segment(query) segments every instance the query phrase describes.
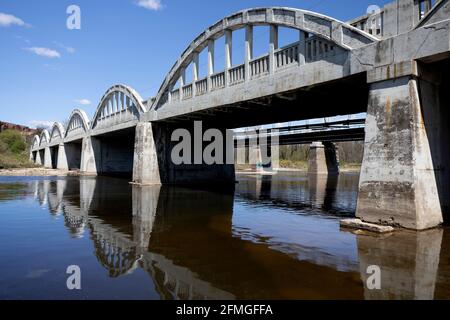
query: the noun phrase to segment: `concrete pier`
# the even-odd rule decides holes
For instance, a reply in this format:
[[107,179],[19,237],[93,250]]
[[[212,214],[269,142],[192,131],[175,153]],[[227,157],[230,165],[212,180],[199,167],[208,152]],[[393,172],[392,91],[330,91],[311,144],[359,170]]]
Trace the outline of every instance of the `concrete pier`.
[[151,123],[140,123],[136,126],[134,160],[133,171],[133,183],[137,184],[146,185],[161,184],[161,181],[159,169],[158,157],[154,135]]
[[45,168],[52,168],[52,160],[50,147],[46,147],[44,150],[44,160],[43,164]]
[[419,95],[418,80],[412,76],[406,76],[395,79],[388,79],[371,84],[367,118],[364,157],[361,170],[359,193],[356,215],[363,221],[403,227],[414,229],[425,229],[437,226],[443,221],[433,162],[428,138],[422,113],[422,100]]
[[60,144],[58,147],[57,162],[57,169],[63,170],[67,170],[69,169],[66,152],[64,144]]
[[99,145],[98,140],[94,137],[87,137],[83,139],[82,145],[81,160],[81,165],[80,170],[85,173],[92,174],[98,174],[97,167],[97,162],[101,157]]
[[339,159],[336,147],[333,143],[325,142],[326,143],[319,142],[315,142],[310,145],[308,164],[308,174],[335,174],[339,173]]

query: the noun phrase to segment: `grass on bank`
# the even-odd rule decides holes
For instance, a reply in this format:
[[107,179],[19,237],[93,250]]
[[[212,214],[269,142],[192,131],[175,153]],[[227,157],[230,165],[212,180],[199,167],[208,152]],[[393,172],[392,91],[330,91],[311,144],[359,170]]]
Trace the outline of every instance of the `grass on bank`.
[[28,147],[25,138],[19,131],[15,130],[6,130],[0,133],[0,169],[25,168],[31,168],[35,166],[29,159]]

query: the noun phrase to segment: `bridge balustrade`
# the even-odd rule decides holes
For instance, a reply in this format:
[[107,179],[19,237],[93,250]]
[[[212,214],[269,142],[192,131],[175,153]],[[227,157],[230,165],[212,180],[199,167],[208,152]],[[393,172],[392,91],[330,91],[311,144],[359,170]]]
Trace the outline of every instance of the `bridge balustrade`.
[[208,80],[209,79],[206,78],[196,81],[196,94],[199,95],[205,94],[208,90]]
[[240,83],[244,81],[245,81],[245,64],[241,64],[234,67],[229,70],[229,84],[231,85]]

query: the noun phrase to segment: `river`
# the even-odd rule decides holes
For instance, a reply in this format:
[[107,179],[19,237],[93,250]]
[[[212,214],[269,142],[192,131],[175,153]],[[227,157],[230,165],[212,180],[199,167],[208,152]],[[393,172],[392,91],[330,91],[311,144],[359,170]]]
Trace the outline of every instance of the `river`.
[[[339,176],[311,176],[298,172],[281,172],[276,175],[238,175],[235,189],[216,187],[200,188],[161,186],[138,187],[129,185],[127,180],[103,177],[0,177],[0,299],[450,299],[450,229],[446,227],[420,232],[403,230],[383,235],[339,228],[340,218],[355,216],[359,174],[342,172]],[[69,276],[67,268],[74,265],[79,267],[81,290],[69,290],[66,284]],[[376,265],[380,271],[380,289],[369,289],[367,283],[371,275],[367,267]]]

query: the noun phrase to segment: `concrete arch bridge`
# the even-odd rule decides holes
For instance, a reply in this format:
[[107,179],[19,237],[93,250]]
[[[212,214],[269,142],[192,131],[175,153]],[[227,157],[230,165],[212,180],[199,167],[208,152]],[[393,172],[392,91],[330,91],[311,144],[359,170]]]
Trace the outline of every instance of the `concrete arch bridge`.
[[[193,121],[201,121],[204,129],[215,128],[222,132],[234,128],[366,112],[364,157],[361,174],[357,216],[366,221],[415,229],[426,229],[440,224],[450,205],[447,195],[450,187],[450,151],[447,143],[450,133],[446,124],[450,118],[448,89],[450,73],[450,0],[396,0],[373,14],[357,18],[347,23],[316,13],[292,8],[272,7],[243,10],[218,21],[195,38],[183,52],[168,73],[155,97],[145,100],[133,89],[124,85],[113,86],[102,96],[92,120],[82,110],[73,110],[66,128],[56,122],[53,128],[34,138],[30,156],[35,162],[45,166],[97,174],[129,174],[136,184],[221,183],[234,181],[234,166],[229,164],[208,165],[204,163],[175,165],[169,156],[176,143],[170,140],[174,130],[181,128],[195,134]],[[266,54],[255,58],[253,30],[263,25],[270,30]],[[245,29],[244,62],[236,64],[233,58],[233,33]],[[280,28],[295,29],[297,40],[286,46],[279,47]],[[223,70],[216,70],[215,44],[219,38],[225,38]],[[202,51],[206,51],[208,70],[203,78],[200,74],[199,61]],[[186,69],[192,70],[192,80],[186,77]]]

